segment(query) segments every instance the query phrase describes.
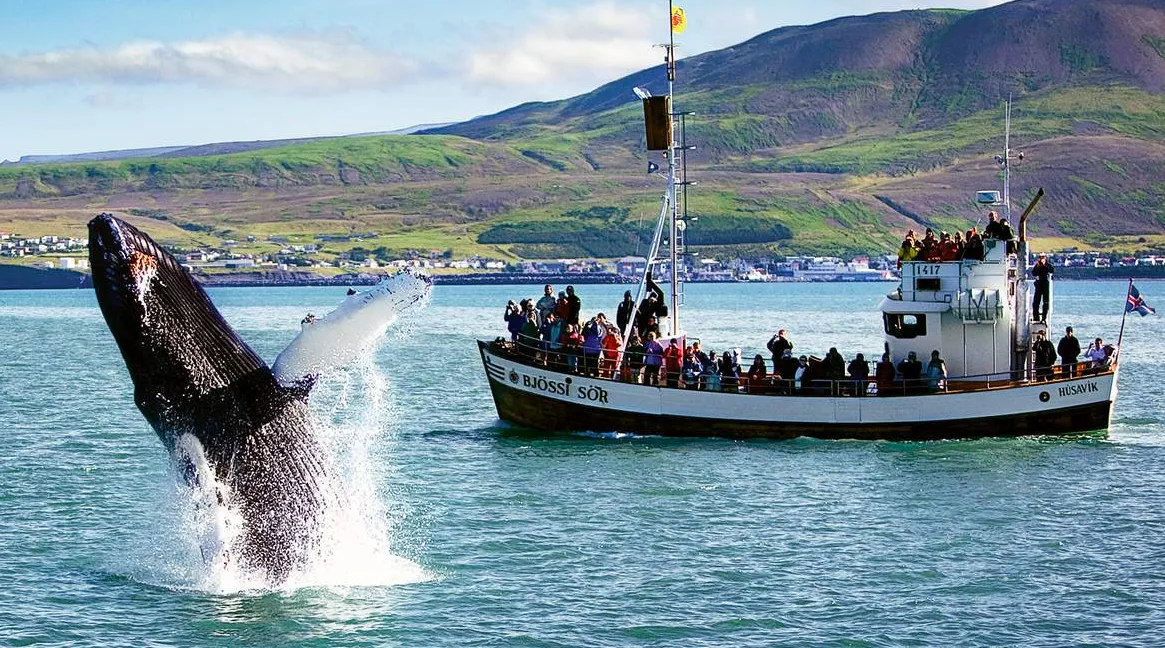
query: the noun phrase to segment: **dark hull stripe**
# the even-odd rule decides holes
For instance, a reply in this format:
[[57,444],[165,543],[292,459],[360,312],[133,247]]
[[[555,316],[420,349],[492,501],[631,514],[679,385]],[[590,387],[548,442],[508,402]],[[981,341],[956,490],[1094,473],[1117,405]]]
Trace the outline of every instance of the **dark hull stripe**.
[[986,417],[940,422],[909,422],[854,425],[844,424],[769,421],[763,422],[666,415],[649,415],[611,410],[547,397],[511,387],[507,384],[490,380],[490,386],[499,417],[503,420],[527,428],[552,431],[581,430],[599,432],[618,431],[662,436],[789,439],[801,436],[830,439],[917,441],[1002,436],[1055,435],[1107,430],[1109,425],[1112,403],[1107,401],[1076,407],[1017,415]]

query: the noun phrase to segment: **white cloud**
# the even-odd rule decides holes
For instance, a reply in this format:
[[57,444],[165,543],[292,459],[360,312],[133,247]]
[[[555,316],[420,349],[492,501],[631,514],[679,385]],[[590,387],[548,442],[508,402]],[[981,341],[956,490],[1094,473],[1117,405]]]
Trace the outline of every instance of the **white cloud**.
[[629,73],[662,62],[662,52],[652,48],[651,33],[666,35],[666,22],[658,21],[662,26],[653,30],[649,12],[606,4],[586,5],[570,11],[551,13],[525,33],[514,35],[505,46],[471,52],[468,56],[466,71],[471,81],[482,84],[506,86],[540,84],[554,81],[607,80],[617,75]]
[[111,49],[85,48],[62,50],[15,56],[0,56],[0,88],[38,85],[58,82],[136,84],[165,83],[194,83],[206,86],[256,88],[284,92],[313,94],[387,87],[412,80],[421,68],[417,62],[367,47],[349,33],[334,33],[299,36],[262,36],[238,34],[208,40],[167,43],[148,41],[129,43]]

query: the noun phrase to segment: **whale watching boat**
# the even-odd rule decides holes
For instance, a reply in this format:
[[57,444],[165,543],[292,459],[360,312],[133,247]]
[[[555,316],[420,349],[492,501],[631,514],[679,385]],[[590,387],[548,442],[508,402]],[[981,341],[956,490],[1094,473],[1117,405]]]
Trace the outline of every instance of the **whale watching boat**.
[[[1053,435],[1107,430],[1117,396],[1120,339],[1103,361],[1037,369],[1032,344],[1038,334],[1048,335],[1048,313],[1038,319],[1030,308],[1035,289],[1025,223],[1043,194],[1041,190],[1019,219],[1017,240],[984,239],[983,259],[903,262],[900,286],[880,301],[885,351],[894,367],[914,356],[924,364],[937,349],[947,366],[945,379],[904,379],[902,373],[883,379],[824,380],[815,358],[799,384],[780,379],[713,390],[655,385],[631,381],[626,370],[574,371],[571,357],[530,338],[478,340],[479,350],[498,415],[504,421],[526,428],[559,431],[623,432],[656,435],[786,439],[801,436],[834,439],[924,440],[994,436]],[[684,164],[684,116],[671,108],[675,74],[674,36],[666,47],[668,94],[662,98],[635,88],[644,104],[648,149],[665,151],[668,183],[635,304],[643,303],[646,291],[662,294],[651,275],[670,279],[669,316],[660,320],[661,344],[677,337],[686,346],[692,339],[681,328],[682,291],[680,266],[686,211],[683,199],[688,186]],[[977,192],[978,203],[998,206],[1010,220],[1010,101],[1003,155],[995,157],[1002,167],[1003,191]],[[619,347],[616,367],[624,367],[627,334]],[[1137,295],[1130,282],[1130,300]]]

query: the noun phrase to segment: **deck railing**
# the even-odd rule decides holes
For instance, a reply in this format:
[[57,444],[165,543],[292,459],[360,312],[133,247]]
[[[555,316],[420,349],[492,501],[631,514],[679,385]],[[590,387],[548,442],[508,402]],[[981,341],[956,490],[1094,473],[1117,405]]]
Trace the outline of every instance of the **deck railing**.
[[559,347],[553,350],[545,341],[532,344],[498,338],[489,345],[493,351],[521,364],[559,373],[581,375],[598,379],[637,384],[649,384],[661,387],[757,395],[840,396],[846,397],[899,396],[991,390],[1043,383],[1054,383],[1082,376],[1112,374],[1116,366],[1108,363],[1098,366],[1092,362],[1081,362],[1070,365],[1056,365],[1045,370],[1006,372],[962,376],[935,381],[929,378],[903,379],[896,372],[894,380],[879,380],[875,377],[830,379],[811,376],[808,380],[797,381],[778,377],[769,371],[763,381],[751,381],[745,372],[731,377],[702,372],[686,379],[683,372],[668,374],[664,365],[660,365],[657,382],[649,382],[649,373],[644,365],[632,366],[628,363],[620,363],[618,352],[606,351],[590,352],[580,348]]

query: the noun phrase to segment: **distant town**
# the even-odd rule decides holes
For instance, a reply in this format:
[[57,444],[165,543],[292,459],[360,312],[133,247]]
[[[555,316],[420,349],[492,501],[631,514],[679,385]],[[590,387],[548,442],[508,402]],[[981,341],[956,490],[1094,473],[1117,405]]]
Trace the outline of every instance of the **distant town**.
[[[237,241],[225,240],[220,246],[188,250],[168,248],[178,261],[195,274],[235,273],[271,271],[310,271],[373,274],[409,267],[424,269],[439,274],[506,273],[528,279],[540,275],[590,275],[636,279],[643,274],[646,258],[631,256],[613,260],[575,259],[510,261],[478,257],[453,259],[450,251],[411,252],[406,258],[389,258],[358,248],[325,256],[321,255],[323,243],[291,244],[285,237],[271,236],[266,242],[282,245],[278,252],[263,254],[236,253]],[[752,259],[739,258],[713,259],[693,255],[688,257],[682,273],[686,281],[887,281],[897,279],[896,256],[858,256],[848,259],[823,256],[794,256]],[[58,236],[26,237],[0,231],[0,256],[37,268],[88,271],[87,241]],[[1070,249],[1048,254],[1056,267],[1095,268],[1165,266],[1165,255],[1130,256]],[[248,243],[255,243],[254,237],[248,237]]]

